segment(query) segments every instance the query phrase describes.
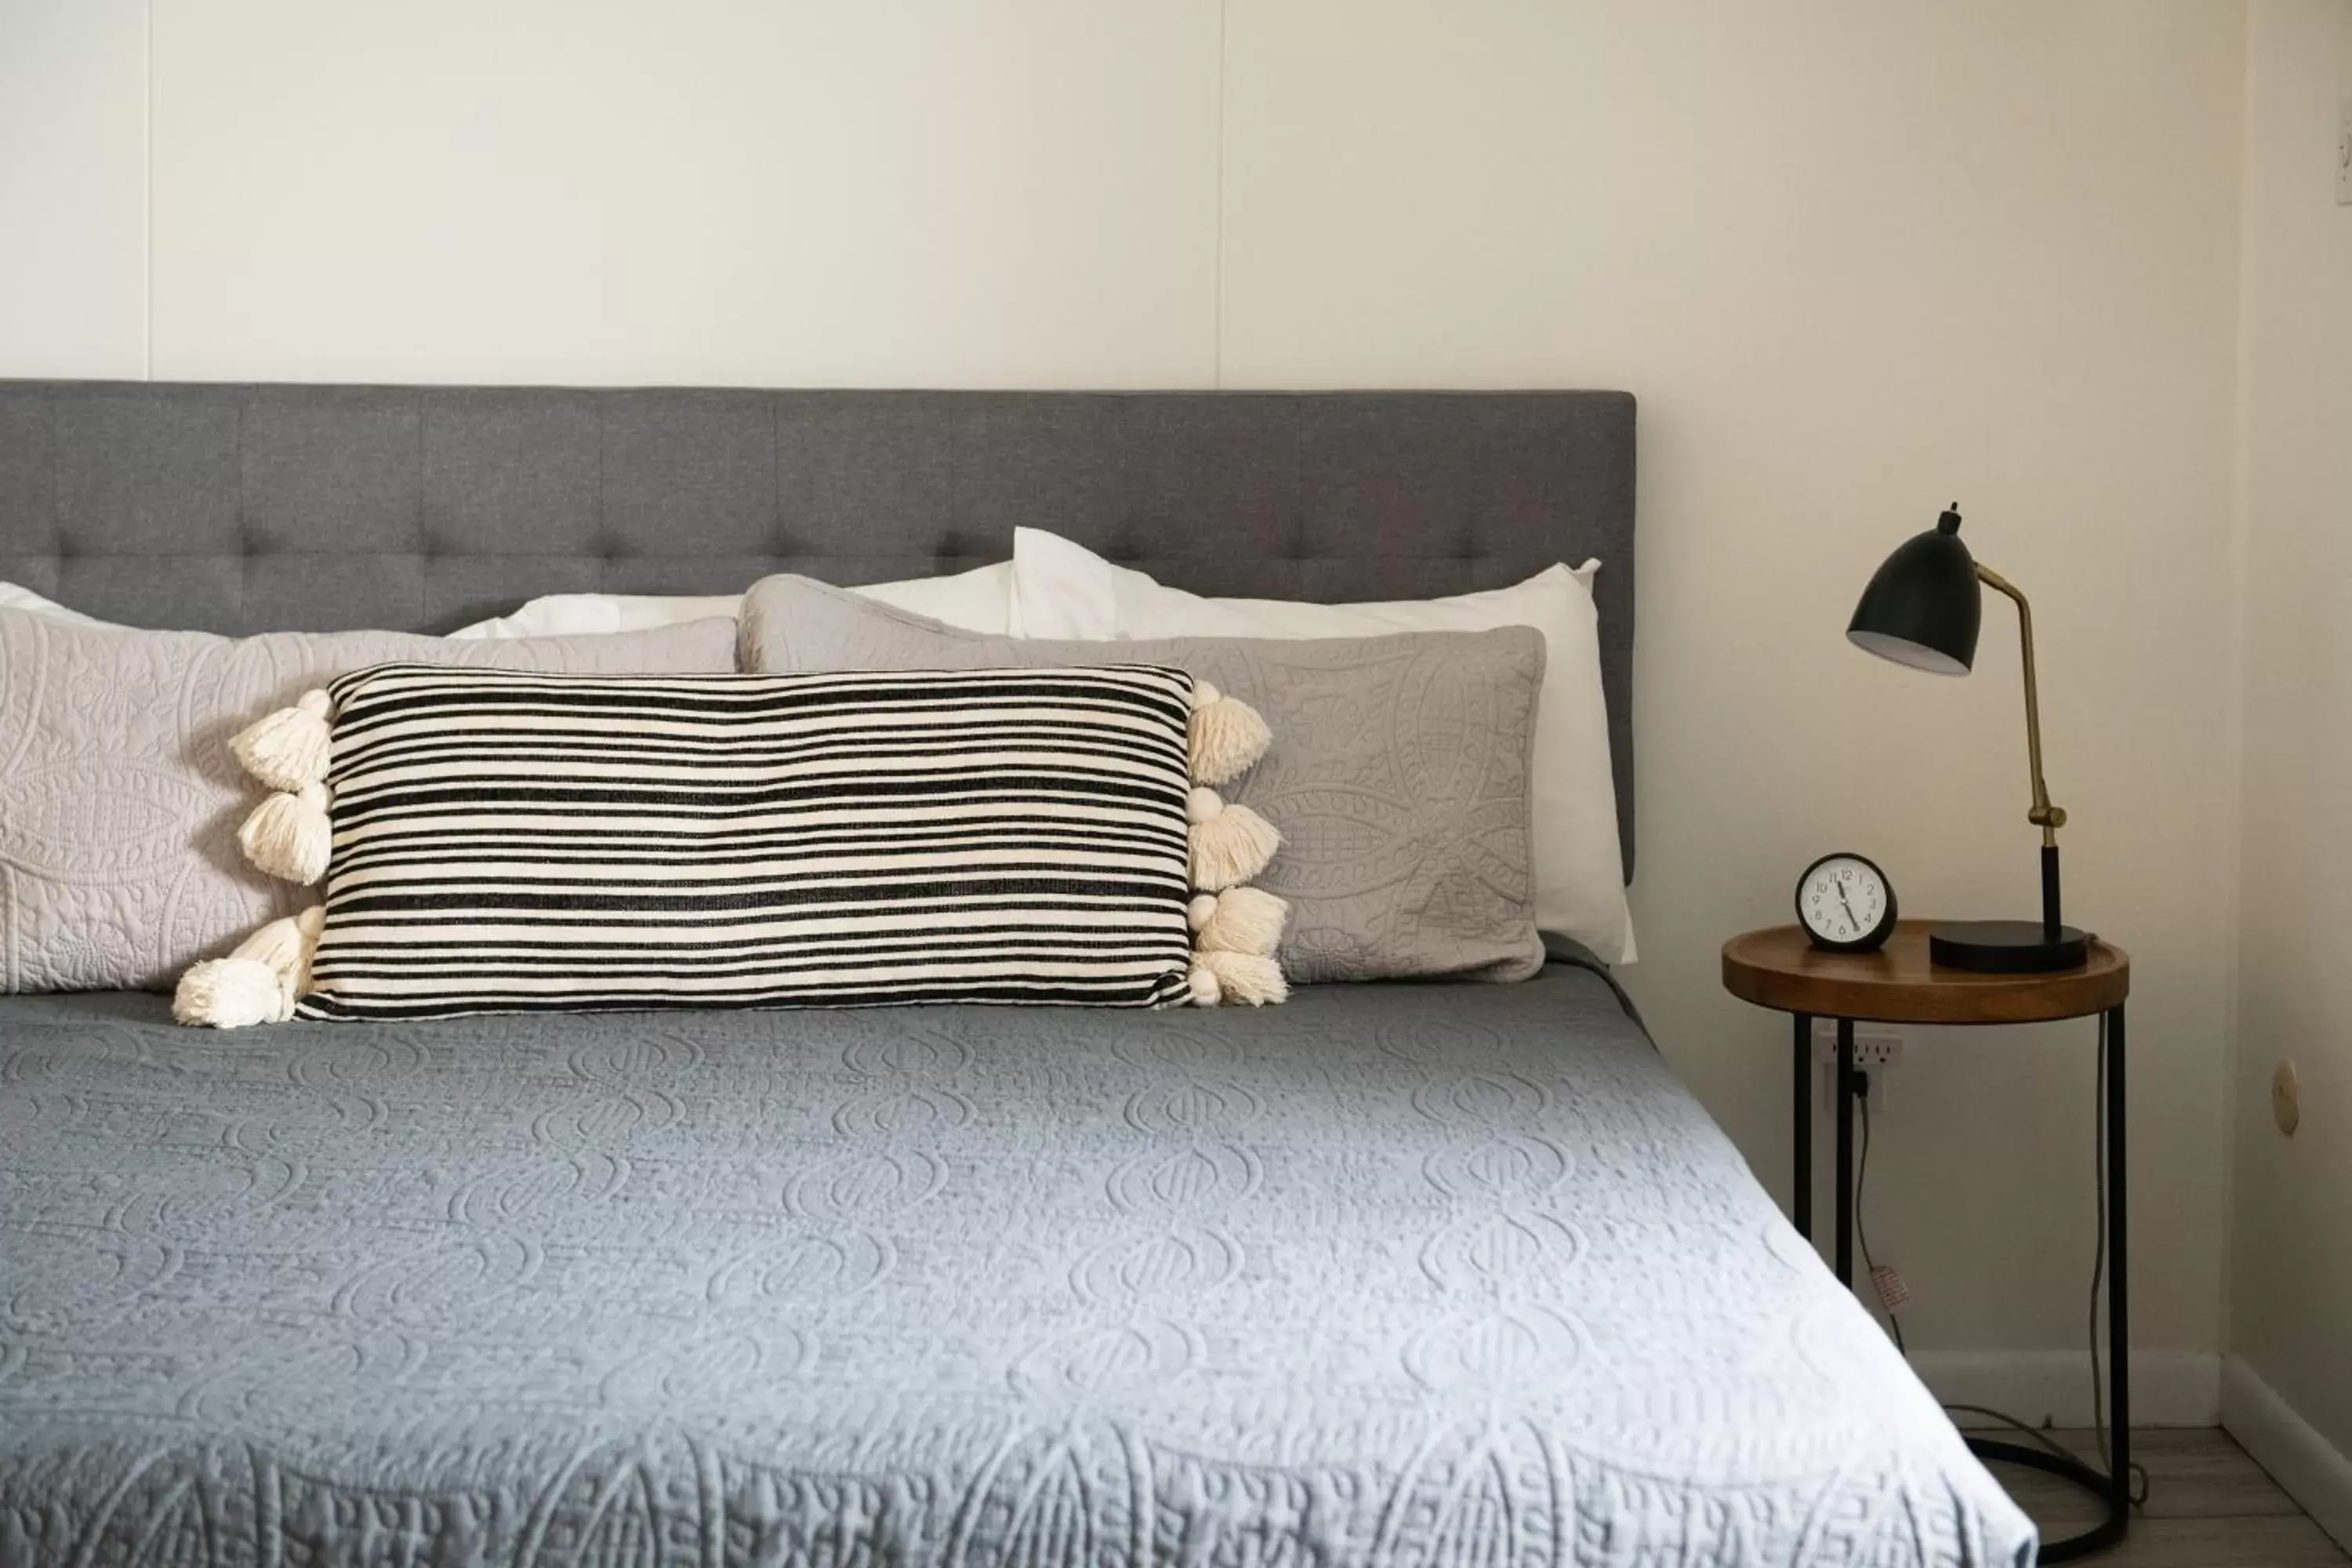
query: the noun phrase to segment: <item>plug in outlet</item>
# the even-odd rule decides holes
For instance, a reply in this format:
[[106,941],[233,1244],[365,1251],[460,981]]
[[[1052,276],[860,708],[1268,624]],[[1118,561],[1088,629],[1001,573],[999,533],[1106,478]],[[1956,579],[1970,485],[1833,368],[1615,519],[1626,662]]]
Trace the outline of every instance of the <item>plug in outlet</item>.
[[[1856,1069],[1867,1074],[1870,1085],[1868,1095],[1874,1110],[1886,1110],[1886,1081],[1888,1070],[1900,1062],[1905,1040],[1900,1030],[1886,1025],[1864,1023],[1855,1025],[1853,1059]],[[1832,1020],[1815,1019],[1813,1025],[1814,1058],[1817,1066],[1821,1110],[1833,1113],[1836,1108],[1837,1027]]]

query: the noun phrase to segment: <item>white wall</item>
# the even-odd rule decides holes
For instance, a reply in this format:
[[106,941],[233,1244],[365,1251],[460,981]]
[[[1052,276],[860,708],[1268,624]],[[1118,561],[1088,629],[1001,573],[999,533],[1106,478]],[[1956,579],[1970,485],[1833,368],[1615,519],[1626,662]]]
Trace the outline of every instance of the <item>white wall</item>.
[[1213,366],[1217,12],[1213,5],[1052,0],[832,0],[824,4],[432,0],[379,5],[278,0],[154,0],[154,371],[165,376],[842,384],[1197,384]]
[[[1883,553],[1957,497],[1979,555],[2015,579],[2037,604],[2052,790],[2075,820],[2064,836],[2071,911],[2134,952],[2136,1338],[2147,1348],[2210,1352],[2218,1336],[2230,760],[2212,744],[2232,710],[2228,652],[2180,628],[2227,624],[2241,16],[2233,7],[2122,5],[1371,5],[1343,0],[1237,0],[1229,11],[1223,365],[1228,384],[1601,384],[1633,387],[1642,400],[1639,705],[1642,962],[1628,977],[1668,1052],[1777,1190],[1786,1190],[1786,1024],[1723,996],[1716,950],[1740,929],[1785,920],[1798,869],[1832,847],[1872,854],[1917,914],[2033,914],[2037,906],[2014,626],[1993,600],[1975,678],[1958,684],[1865,658],[1842,638],[1854,597]],[[2093,1233],[2091,1027],[1921,1037],[1892,1085],[1873,1169],[1871,1238],[1915,1287],[1914,1344],[1937,1350],[2082,1346]],[[2087,1368],[2069,1356],[2047,1399],[2088,1401]]]
[[[2352,5],[2343,0],[2261,0],[2251,16],[2247,130],[2244,504],[2247,528],[2244,810],[2230,1346],[2300,1419],[2341,1454],[2352,1455],[2352,974],[2344,936],[2352,926],[2352,207],[2335,205],[2329,158],[2339,94],[2352,93]],[[2272,1122],[2269,1079],[2279,1058],[2295,1061],[2303,1088],[2302,1127],[2289,1140]],[[2352,1539],[2352,1465],[2345,1466],[2332,1528]]]
[[0,375],[140,377],[144,372],[146,342],[146,23],[142,0],[0,0]]
[[[2071,910],[2134,951],[2137,1339],[2190,1357],[2189,1404],[2210,1400],[2221,1289],[2231,771],[2220,747],[2235,712],[2230,649],[2186,629],[2227,624],[2242,16],[2235,5],[2147,6],[2134,0],[1562,4],[1556,0],[1044,0],[369,7],[262,0],[152,0],[152,187],[79,128],[96,97],[142,96],[148,38],[118,0],[0,0],[0,56],[54,34],[98,79],[11,142],[0,230],[74,205],[153,211],[152,245],[118,225],[71,225],[37,279],[4,274],[0,373],[121,374],[128,340],[160,376],[1000,385],[1622,385],[1642,395],[1640,996],[1671,1056],[1777,1190],[1786,1186],[1785,1025],[1721,995],[1715,951],[1735,931],[1782,919],[1797,869],[1833,846],[1872,853],[1917,913],[2030,912],[2035,901],[2013,636],[1996,603],[1975,679],[1938,683],[1855,655],[1839,635],[1854,593],[1884,551],[1958,497],[1979,552],[2025,586],[2042,613],[2052,785],[2067,808]],[[1892,1087],[1873,1173],[1872,1237],[1916,1287],[1915,1342],[1934,1349],[2053,1352],[2078,1388],[2092,1216],[2089,1028],[1919,1038]],[[22,348],[17,318],[74,342]],[[143,289],[98,289],[128,268]]]

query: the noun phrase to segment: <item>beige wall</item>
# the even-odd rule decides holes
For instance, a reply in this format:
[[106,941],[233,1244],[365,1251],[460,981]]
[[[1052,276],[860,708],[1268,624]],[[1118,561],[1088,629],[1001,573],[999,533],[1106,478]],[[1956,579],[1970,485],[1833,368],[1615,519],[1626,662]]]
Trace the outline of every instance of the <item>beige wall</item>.
[[[2230,1347],[2334,1448],[2352,1456],[2352,968],[2344,934],[2352,928],[2352,207],[2335,205],[2326,157],[2339,94],[2352,93],[2352,5],[2341,0],[2260,0],[2249,35],[2244,497],[2247,524],[2244,809]],[[2269,1079],[2280,1058],[2294,1060],[2303,1084],[2302,1127],[2291,1141],[2272,1123]],[[2352,1489],[2340,1494],[2334,1528],[2352,1535]]]
[[147,250],[145,241],[146,83],[142,0],[0,0],[0,375],[140,376],[145,371]]
[[[2210,1352],[2218,1331],[2229,880],[2231,674],[2226,649],[2180,628],[2227,626],[2241,16],[2218,5],[1370,5],[1345,0],[1237,0],[1229,13],[1223,364],[1228,384],[1608,384],[1642,395],[1639,701],[1642,962],[1628,977],[1666,1050],[1778,1192],[1786,1190],[1786,1025],[1721,994],[1716,949],[1738,930],[1786,919],[1796,873],[1816,852],[1851,847],[1876,858],[1918,914],[2031,914],[2037,909],[2014,626],[1994,600],[1975,677],[1958,684],[1867,659],[1842,640],[1854,595],[1885,552],[1959,498],[1974,546],[2037,603],[2053,791],[2076,819],[2066,837],[2071,911],[2133,951],[2137,1341],[2147,1349]],[[2093,1233],[2090,1030],[1922,1037],[1891,1084],[1873,1173],[1872,1239],[1915,1287],[1914,1346],[2066,1352],[1984,1388],[2088,1413],[2084,1322]]]
[[[1854,593],[1883,552],[1958,497],[1979,552],[2032,592],[2042,616],[2053,787],[2068,808],[2071,910],[2134,951],[2137,1338],[2188,1405],[2209,1401],[2221,1296],[2225,1071],[2235,691],[2227,639],[2242,21],[2238,7],[2095,0],[1564,4],[1558,0],[936,0],[766,5],[359,6],[194,0],[0,2],[0,55],[54,33],[89,88],[10,110],[0,228],[48,225],[56,254],[0,274],[0,371],[236,377],[1008,385],[1599,385],[1642,395],[1640,994],[1668,1053],[1778,1191],[1786,1187],[1785,1026],[1721,996],[1714,953],[1732,931],[1783,918],[1796,871],[1827,847],[1870,852],[1918,913],[2030,912],[2034,899],[2013,635],[1996,604],[1976,679],[1943,683],[1863,658],[1839,637]],[[2031,1391],[2083,1415],[2082,1313],[2091,1240],[2089,1033],[2088,1029],[1921,1038],[1891,1084],[1874,1173],[1873,1237],[1916,1288],[1915,1342],[1935,1351],[2032,1352]],[[112,155],[135,114],[152,114],[152,163]],[[152,245],[113,215],[152,210]]]
[[1213,0],[906,0],[768,4],[740,0],[407,0],[394,5],[293,0],[0,0],[0,374],[141,374],[142,353],[158,378],[774,384],[1185,385],[1214,374],[1218,13]]

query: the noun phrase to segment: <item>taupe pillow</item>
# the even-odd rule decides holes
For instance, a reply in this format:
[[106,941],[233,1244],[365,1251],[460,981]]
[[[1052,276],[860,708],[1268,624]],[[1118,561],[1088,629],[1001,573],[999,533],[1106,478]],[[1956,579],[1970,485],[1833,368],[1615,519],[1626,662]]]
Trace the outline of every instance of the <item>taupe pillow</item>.
[[1540,969],[1544,952],[1534,923],[1529,822],[1529,758],[1545,652],[1542,635],[1526,627],[1317,640],[1198,638],[1111,642],[1011,639],[961,631],[805,578],[781,574],[755,584],[741,610],[740,663],[757,673],[1142,663],[1180,667],[1258,708],[1276,737],[1271,752],[1225,795],[1254,806],[1284,834],[1284,846],[1257,885],[1293,903],[1279,960],[1293,983],[1424,975],[1520,980]]
[[347,671],[392,660],[584,672],[721,672],[733,669],[734,623],[720,618],[631,634],[467,642],[388,632],[285,633],[235,639],[208,634],[75,626],[22,612],[0,611],[0,988],[9,992],[169,988],[190,963],[224,952],[258,924],[316,900],[316,892],[271,880],[246,865],[235,832],[266,792],[228,753],[227,740],[267,712]]

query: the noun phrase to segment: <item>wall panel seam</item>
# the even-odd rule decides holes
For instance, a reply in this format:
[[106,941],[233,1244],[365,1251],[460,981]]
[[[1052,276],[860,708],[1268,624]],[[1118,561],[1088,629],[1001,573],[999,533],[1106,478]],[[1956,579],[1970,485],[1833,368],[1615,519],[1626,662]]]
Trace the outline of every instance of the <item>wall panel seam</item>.
[[142,376],[151,382],[154,379],[153,331],[154,328],[154,0],[144,0],[142,46]]
[[1213,341],[1212,387],[1223,390],[1223,287],[1225,268],[1224,231],[1226,197],[1227,13],[1229,0],[1219,0],[1216,54],[1214,226],[1213,265]]

